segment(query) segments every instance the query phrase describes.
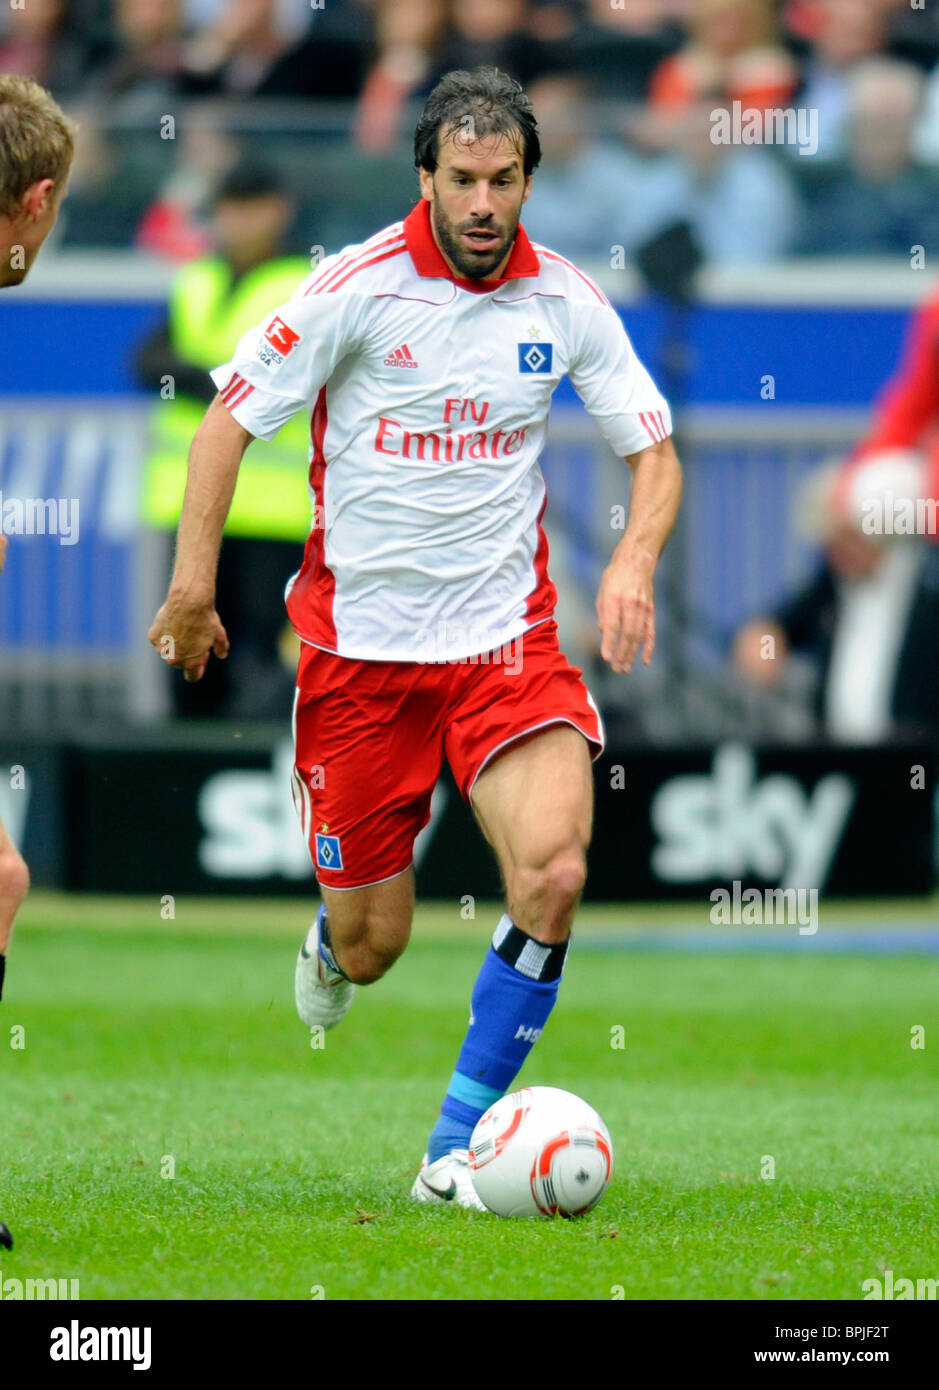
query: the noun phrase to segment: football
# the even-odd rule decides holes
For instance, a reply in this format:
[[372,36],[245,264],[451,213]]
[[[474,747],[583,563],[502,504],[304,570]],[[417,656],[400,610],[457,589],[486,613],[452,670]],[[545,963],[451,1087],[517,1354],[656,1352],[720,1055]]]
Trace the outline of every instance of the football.
[[470,1167],[476,1192],[488,1209],[503,1217],[535,1216],[572,1218],[588,1212],[600,1201],[611,1179],[614,1153],[609,1132],[599,1114],[580,1097],[559,1088],[539,1086],[520,1089],[502,1097],[481,1116],[470,1139]]

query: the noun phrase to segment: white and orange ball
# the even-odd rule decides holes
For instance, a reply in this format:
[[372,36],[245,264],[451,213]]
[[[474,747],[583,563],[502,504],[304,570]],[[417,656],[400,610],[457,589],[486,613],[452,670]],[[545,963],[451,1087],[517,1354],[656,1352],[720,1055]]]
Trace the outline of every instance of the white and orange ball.
[[601,1199],[612,1177],[613,1149],[609,1131],[598,1113],[578,1096],[558,1088],[538,1086],[518,1090],[499,1099],[479,1120],[470,1139],[470,1167],[475,1190],[488,1209],[501,1216],[580,1216],[593,1208]]

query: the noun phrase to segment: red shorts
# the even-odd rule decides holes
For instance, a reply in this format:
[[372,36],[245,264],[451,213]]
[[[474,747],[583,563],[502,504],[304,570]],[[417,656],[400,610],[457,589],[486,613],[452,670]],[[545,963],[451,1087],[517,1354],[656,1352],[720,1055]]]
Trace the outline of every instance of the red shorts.
[[558,648],[556,621],[548,619],[497,651],[498,660],[446,664],[348,659],[304,643],[299,663],[294,714],[295,761],[293,795],[318,880],[334,889],[362,887],[390,878],[410,867],[415,839],[429,819],[431,796],[446,756],[462,796],[468,801],[475,780],[489,762],[515,740],[553,724],[570,723],[587,738],[594,759],[602,752],[604,733],[599,713],[580,676]]

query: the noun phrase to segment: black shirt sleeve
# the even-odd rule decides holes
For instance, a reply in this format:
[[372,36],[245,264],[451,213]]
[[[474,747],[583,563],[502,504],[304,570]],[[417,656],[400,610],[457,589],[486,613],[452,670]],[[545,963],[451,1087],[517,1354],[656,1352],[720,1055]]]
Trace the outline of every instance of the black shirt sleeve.
[[164,322],[142,343],[135,357],[135,369],[138,380],[146,389],[161,390],[165,376],[172,376],[176,393],[194,398],[206,404],[211,403],[217,393],[209,372],[186,361],[177,354],[172,344],[168,320]]

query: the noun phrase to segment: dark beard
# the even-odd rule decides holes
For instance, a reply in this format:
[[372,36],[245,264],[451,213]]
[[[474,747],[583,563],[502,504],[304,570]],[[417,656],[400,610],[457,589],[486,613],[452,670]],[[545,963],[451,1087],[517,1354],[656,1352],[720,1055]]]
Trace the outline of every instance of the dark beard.
[[449,224],[445,223],[442,214],[438,211],[436,197],[432,206],[434,228],[445,254],[457,268],[462,278],[476,280],[490,279],[496,269],[506,257],[514,242],[517,231],[517,222],[506,244],[501,244],[485,255],[479,254],[470,259],[460,239],[460,234],[453,232]]

